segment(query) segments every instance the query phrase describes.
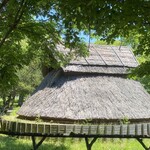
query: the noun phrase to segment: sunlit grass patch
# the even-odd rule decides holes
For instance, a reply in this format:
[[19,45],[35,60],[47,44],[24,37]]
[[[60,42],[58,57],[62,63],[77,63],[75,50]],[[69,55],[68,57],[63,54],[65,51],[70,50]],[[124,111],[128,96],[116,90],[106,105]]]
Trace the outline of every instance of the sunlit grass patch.
[[[106,139],[98,139],[93,146],[92,150],[143,150],[143,147],[134,139]],[[50,138],[52,139],[47,139],[47,140],[43,142],[42,146],[40,146],[39,150],[78,150],[86,150],[86,147],[84,139],[75,139],[71,138],[67,139],[61,138]],[[16,137],[12,137],[3,135],[0,135],[0,149],[3,150],[28,150],[32,149],[32,143],[31,139],[20,139]],[[150,140],[144,140],[147,146],[150,146],[149,141]],[[37,140],[38,142],[38,139]]]

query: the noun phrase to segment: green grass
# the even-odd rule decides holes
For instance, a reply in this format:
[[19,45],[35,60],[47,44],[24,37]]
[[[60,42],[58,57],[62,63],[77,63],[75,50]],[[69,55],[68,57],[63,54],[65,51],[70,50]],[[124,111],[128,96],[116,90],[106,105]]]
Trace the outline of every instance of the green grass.
[[[109,139],[111,140],[104,140],[100,139],[96,141],[96,142],[93,146],[92,150],[143,150],[142,146],[135,140],[131,139],[130,140],[126,139],[121,139],[123,140],[117,139],[113,139],[115,140]],[[86,148],[84,140],[74,139],[65,139],[59,138],[61,139],[51,139],[44,141],[42,145],[39,149],[40,150],[86,150]],[[15,137],[11,137],[3,135],[0,135],[0,150],[31,150],[32,148],[32,144],[31,140],[27,139],[19,139]],[[146,146],[150,146],[148,140],[143,141],[148,145]]]

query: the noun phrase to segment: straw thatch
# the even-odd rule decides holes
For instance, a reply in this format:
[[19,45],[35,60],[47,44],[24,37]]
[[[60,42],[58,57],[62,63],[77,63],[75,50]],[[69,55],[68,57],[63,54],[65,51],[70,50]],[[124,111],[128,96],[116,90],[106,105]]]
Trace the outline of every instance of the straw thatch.
[[[89,63],[84,65],[83,60],[73,61],[67,66],[63,68],[58,70],[54,70],[47,75],[43,81],[39,86],[31,97],[25,102],[21,108],[18,113],[21,117],[30,118],[34,118],[39,117],[45,119],[54,120],[58,122],[65,121],[73,122],[75,121],[92,120],[95,122],[111,122],[120,120],[126,118],[133,122],[140,121],[150,121],[150,95],[147,93],[139,82],[123,78],[122,79],[122,75],[126,74],[128,68],[134,67],[138,65],[137,61],[132,53],[129,49],[125,47],[124,49],[118,51],[115,46],[116,51],[115,55],[110,61],[111,55],[108,56],[108,61],[110,65],[103,64],[98,64],[98,58],[97,60],[93,58],[93,61],[90,61],[91,55],[85,61]],[[119,57],[117,63],[119,64],[114,65],[117,56]],[[101,54],[97,53],[97,57],[105,57]],[[131,60],[125,65],[124,65],[127,60]],[[98,51],[102,51],[101,47]],[[102,61],[106,63],[106,59]],[[92,47],[98,47],[97,45]],[[113,52],[115,51],[111,49]],[[94,60],[95,62],[93,66]]]
[[109,75],[107,74],[114,75],[124,75],[128,74],[128,69],[130,68],[124,67],[116,67],[100,66],[93,66],[87,65],[89,66],[77,65],[69,65],[64,68],[63,69],[66,74],[68,73],[69,74],[75,74],[79,73],[77,74],[90,73],[100,74],[104,74]]
[[[89,49],[89,53],[90,53],[89,57],[85,58],[77,58],[76,60],[72,60],[67,67],[63,67],[63,71],[66,73],[74,74],[87,73],[94,73],[110,75],[126,75],[128,72],[129,68],[134,68],[138,66],[138,63],[132,52],[128,47],[124,46],[118,47],[120,46],[104,46],[96,45],[92,44]],[[60,45],[57,47],[61,50],[60,51],[65,53],[69,51],[68,49],[64,49],[64,47]]]
[[[90,54],[89,57],[85,58],[78,58],[77,60],[73,60],[69,63],[72,65],[88,65],[109,66],[113,66],[130,67],[137,67],[138,64],[132,52],[128,47],[124,46],[118,47],[120,46],[111,46],[97,45],[91,44],[90,48],[89,49]],[[64,47],[59,45],[59,47],[60,51],[65,53],[66,51],[67,53],[68,49],[64,49]]]
[[30,117],[35,117],[40,116],[41,118],[60,119],[80,120],[93,119],[97,120],[99,119],[103,120],[107,120],[111,119],[112,120],[128,118],[129,119],[150,119],[150,94],[146,93],[144,89],[139,82],[134,81],[126,79],[115,77],[97,76],[93,75],[67,76],[62,76],[54,82],[51,87],[51,83],[49,75],[45,78],[46,83],[44,88],[40,89],[32,96],[26,101],[18,113],[23,116]]

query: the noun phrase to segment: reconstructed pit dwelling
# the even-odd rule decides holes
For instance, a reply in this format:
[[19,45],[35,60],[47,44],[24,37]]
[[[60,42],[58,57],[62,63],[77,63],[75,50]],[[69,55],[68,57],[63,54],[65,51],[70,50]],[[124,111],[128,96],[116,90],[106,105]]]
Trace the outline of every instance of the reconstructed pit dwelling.
[[[103,123],[113,123],[117,124],[123,120],[127,120],[131,123],[144,122],[150,122],[150,96],[139,82],[127,78],[128,70],[137,67],[138,63],[131,50],[127,47],[123,46],[119,47],[115,46],[110,46],[94,45],[94,44],[90,46],[89,51],[90,52],[89,57],[71,61],[66,67],[51,71],[45,78],[39,86],[31,97],[26,100],[18,112],[18,113],[21,118],[32,119],[39,117],[44,120],[47,120],[59,123],[76,123],[80,122]],[[62,51],[64,50],[62,46],[57,47]]]

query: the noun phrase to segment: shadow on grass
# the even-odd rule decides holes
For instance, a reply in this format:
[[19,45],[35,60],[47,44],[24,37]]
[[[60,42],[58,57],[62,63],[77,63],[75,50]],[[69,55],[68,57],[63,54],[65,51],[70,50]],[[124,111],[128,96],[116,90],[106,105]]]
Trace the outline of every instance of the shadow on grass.
[[[29,150],[33,149],[32,145],[32,141],[31,140],[19,139],[15,137],[6,136],[4,135],[0,135],[0,150]],[[50,141],[48,142],[47,140],[45,143],[45,140],[41,146],[40,146],[38,150],[70,150],[61,142],[57,142],[59,141],[51,143]]]

